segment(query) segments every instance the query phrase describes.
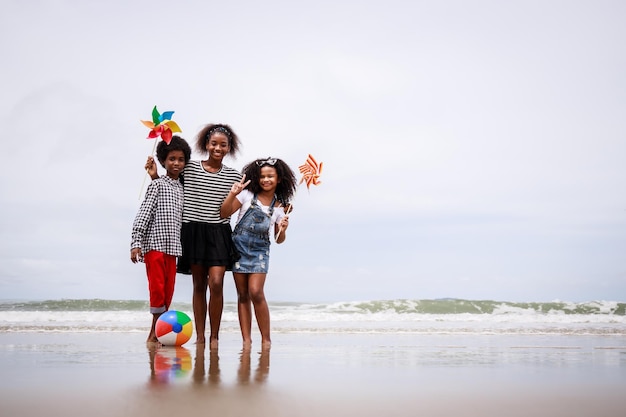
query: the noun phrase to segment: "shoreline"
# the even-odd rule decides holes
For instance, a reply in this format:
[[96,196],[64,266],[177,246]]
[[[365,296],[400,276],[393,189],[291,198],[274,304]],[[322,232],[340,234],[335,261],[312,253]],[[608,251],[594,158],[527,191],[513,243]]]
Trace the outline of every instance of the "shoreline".
[[144,342],[144,333],[0,333],[0,362],[4,378],[0,379],[0,416],[34,416],[52,412],[67,417],[82,416],[87,408],[91,416],[148,416],[195,412],[199,409],[243,416],[376,416],[381,415],[414,416],[419,413],[448,415],[565,416],[615,416],[626,410],[626,338],[619,336],[581,336],[519,335],[514,337],[465,335],[300,334],[274,333],[272,350],[262,352],[254,344],[251,350],[242,350],[240,335],[234,332],[224,332],[217,351],[190,343],[178,348],[166,347],[151,351]]

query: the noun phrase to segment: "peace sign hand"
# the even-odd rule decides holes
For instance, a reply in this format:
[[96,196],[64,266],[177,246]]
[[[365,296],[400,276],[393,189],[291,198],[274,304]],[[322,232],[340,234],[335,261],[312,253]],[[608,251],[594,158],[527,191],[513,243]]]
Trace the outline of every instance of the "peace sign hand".
[[237,195],[243,190],[250,184],[251,180],[245,181],[246,175],[244,174],[240,182],[235,182],[232,186],[230,191],[233,195]]

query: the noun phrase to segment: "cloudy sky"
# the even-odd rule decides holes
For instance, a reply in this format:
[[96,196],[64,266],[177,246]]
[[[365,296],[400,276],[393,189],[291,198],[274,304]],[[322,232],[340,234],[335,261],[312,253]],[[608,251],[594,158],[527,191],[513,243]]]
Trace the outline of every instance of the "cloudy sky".
[[[171,111],[189,142],[206,122],[230,123],[244,143],[240,156],[225,163],[238,169],[254,158],[271,155],[284,158],[296,171],[309,152],[325,164],[321,186],[299,188],[286,244],[274,245],[266,292],[270,301],[339,301],[404,298],[421,299],[446,297],[519,301],[553,301],[626,300],[626,4],[622,1],[468,1],[464,0],[400,1],[167,1],[3,0],[0,21],[0,116],[4,174],[0,177],[0,299],[90,298],[147,299],[145,269],[129,261],[130,228],[138,207],[144,179],[143,164],[153,145],[139,119],[149,119],[152,106]],[[190,301],[190,277],[178,275],[176,299]],[[234,283],[228,273],[225,286],[227,301],[235,301]]]

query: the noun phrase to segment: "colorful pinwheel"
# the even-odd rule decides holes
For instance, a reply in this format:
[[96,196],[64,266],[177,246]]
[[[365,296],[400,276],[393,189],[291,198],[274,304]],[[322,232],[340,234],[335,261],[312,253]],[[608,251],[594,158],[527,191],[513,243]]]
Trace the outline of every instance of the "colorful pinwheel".
[[152,121],[141,121],[145,126],[151,129],[147,138],[150,139],[154,139],[160,136],[168,145],[171,140],[173,132],[181,132],[180,127],[171,118],[175,111],[168,111],[161,114],[158,111],[155,105],[152,111]]
[[309,154],[307,160],[303,165],[299,166],[299,170],[302,175],[300,182],[300,184],[304,182],[306,183],[307,189],[309,189],[311,185],[318,185],[322,182],[319,179],[322,172],[323,162],[318,163],[313,157],[313,156]]
[[[152,151],[152,155],[155,153],[157,142],[156,138],[160,136],[165,143],[169,145],[171,141],[173,132],[181,132],[180,127],[171,118],[175,111],[168,111],[161,114],[157,111],[157,106],[155,105],[152,111],[152,121],[140,120],[144,125],[150,129],[147,139],[155,139]],[[146,179],[146,174],[143,181],[139,196],[141,198]]]
[[[299,170],[302,175],[302,177],[298,184],[306,183],[308,191],[310,186],[311,185],[317,185],[321,184],[320,177],[321,176],[323,163],[321,162],[318,163],[313,156],[309,154],[307,159],[304,164],[299,166]],[[293,209],[293,204],[289,203],[285,212],[286,215],[289,215]],[[277,235],[279,235],[282,230],[281,226],[278,231]],[[295,194],[292,198],[295,199]],[[297,195],[297,188],[295,193]]]

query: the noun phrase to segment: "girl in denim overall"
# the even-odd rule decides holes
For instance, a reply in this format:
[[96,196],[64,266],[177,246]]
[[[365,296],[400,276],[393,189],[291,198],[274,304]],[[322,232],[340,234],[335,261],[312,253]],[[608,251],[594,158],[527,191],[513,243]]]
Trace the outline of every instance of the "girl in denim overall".
[[224,219],[239,209],[239,215],[233,233],[233,242],[241,258],[233,264],[232,268],[238,296],[238,314],[244,347],[250,347],[252,342],[251,336],[252,304],[262,340],[262,348],[267,349],[271,346],[269,309],[264,294],[264,286],[269,267],[270,232],[273,233],[275,241],[279,244],[285,241],[288,224],[288,217],[285,213],[284,208],[293,196],[297,185],[294,173],[285,162],[277,158],[266,158],[253,161],[244,167],[242,180],[233,184],[228,195],[222,204],[220,214]]

